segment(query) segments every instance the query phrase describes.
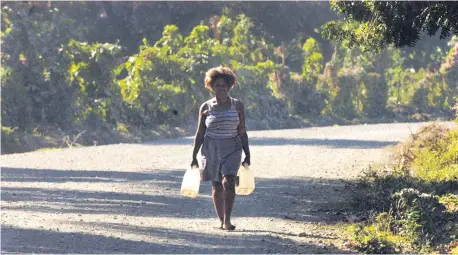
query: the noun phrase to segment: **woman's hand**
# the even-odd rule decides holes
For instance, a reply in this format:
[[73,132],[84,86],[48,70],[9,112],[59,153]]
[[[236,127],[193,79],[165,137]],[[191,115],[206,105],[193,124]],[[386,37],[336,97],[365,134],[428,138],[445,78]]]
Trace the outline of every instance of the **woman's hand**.
[[199,166],[197,158],[193,158],[190,166],[191,166],[192,169],[194,167],[199,168]]
[[203,103],[201,106],[199,111],[198,126],[195,138],[194,137],[194,142],[192,156],[191,169],[194,165],[195,166],[199,169],[199,165],[197,159],[197,155],[204,141],[204,137],[206,129],[205,122],[206,117],[203,112],[206,112],[208,107],[206,103]]
[[242,164],[244,167],[250,166],[251,162],[250,157],[250,155],[247,155],[243,161]]

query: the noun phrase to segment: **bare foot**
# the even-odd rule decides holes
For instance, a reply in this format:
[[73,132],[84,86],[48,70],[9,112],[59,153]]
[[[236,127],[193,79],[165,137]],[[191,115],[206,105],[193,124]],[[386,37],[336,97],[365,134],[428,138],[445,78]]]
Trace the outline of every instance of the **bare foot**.
[[222,228],[222,229],[230,231],[235,230],[236,226],[229,223],[227,223],[223,225]]
[[220,223],[220,226],[216,227],[214,227],[214,229],[218,229],[223,230],[224,229],[224,225],[222,220]]

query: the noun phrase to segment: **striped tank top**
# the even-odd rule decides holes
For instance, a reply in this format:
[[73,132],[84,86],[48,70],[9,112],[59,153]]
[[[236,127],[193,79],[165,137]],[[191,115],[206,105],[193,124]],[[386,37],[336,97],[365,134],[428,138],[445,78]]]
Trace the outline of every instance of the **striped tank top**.
[[206,127],[206,135],[212,138],[222,139],[227,138],[232,138],[238,136],[238,132],[237,128],[239,124],[239,116],[235,106],[234,98],[230,98],[231,102],[231,108],[225,111],[215,111],[212,106],[212,100],[208,101],[208,106],[209,110],[205,121]]

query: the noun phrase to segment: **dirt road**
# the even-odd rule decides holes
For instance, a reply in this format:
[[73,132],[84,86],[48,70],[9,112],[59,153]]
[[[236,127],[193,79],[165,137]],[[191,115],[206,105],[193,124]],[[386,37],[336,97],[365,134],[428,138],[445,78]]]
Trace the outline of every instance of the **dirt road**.
[[233,232],[225,232],[214,228],[218,225],[211,200],[209,183],[202,184],[200,196],[194,200],[180,196],[179,191],[183,174],[190,161],[192,138],[185,138],[157,141],[144,144],[125,144],[45,151],[1,156],[1,228],[1,252],[37,253],[313,253],[346,252],[339,230],[332,227],[335,222],[333,217],[347,197],[343,191],[343,180],[352,180],[372,162],[386,162],[390,156],[386,148],[404,139],[424,123],[402,123],[353,126],[329,127],[288,130],[249,132],[252,155],[252,168],[256,173],[256,190],[251,196],[237,196],[232,221],[238,228]]

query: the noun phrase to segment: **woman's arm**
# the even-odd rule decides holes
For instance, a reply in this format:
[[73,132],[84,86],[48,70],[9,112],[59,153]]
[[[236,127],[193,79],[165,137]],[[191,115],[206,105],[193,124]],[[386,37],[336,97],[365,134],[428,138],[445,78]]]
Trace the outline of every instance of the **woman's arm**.
[[196,134],[194,140],[192,156],[191,168],[192,166],[196,166],[198,167],[197,155],[203,143],[206,129],[205,121],[206,117],[207,110],[208,106],[206,103],[202,104],[199,110],[198,125]]
[[245,160],[241,163],[243,164],[247,163],[246,164],[250,165],[251,163],[250,161],[251,157],[249,147],[248,137],[246,129],[245,116],[244,106],[242,102],[238,101],[237,102],[237,107],[236,107],[239,114],[239,118],[240,122],[238,128],[238,133],[240,137],[242,142],[242,146],[245,154]]

